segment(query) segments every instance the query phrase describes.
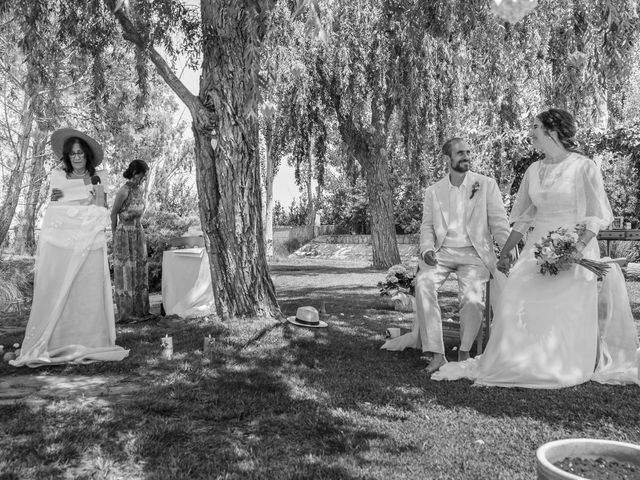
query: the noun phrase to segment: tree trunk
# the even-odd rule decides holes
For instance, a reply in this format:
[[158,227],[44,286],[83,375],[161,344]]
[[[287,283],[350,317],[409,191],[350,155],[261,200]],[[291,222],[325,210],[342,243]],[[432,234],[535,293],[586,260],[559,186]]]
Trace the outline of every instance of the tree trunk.
[[257,105],[260,42],[266,31],[267,16],[275,4],[275,0],[260,0],[252,3],[229,0],[201,0],[202,48],[202,69],[199,97],[194,97],[153,47],[149,45],[121,8],[116,10],[116,0],[107,0],[124,31],[123,37],[145,50],[161,76],[189,108],[193,120],[192,127],[195,142],[196,172],[201,222],[210,263],[217,314],[222,318],[266,316],[281,317],[266,260],[262,223],[259,164]]
[[271,119],[267,119],[264,133],[266,161],[264,183],[265,181],[265,222],[264,226],[265,240],[265,247],[266,255],[270,257],[274,255],[273,230],[273,212],[274,206],[273,189],[273,185],[275,173],[272,148],[273,140],[273,125]]
[[321,69],[318,69],[320,82],[330,95],[337,118],[341,137],[350,152],[356,159],[365,173],[371,218],[371,231],[373,267],[383,269],[401,263],[395,230],[395,219],[393,211],[393,195],[389,179],[390,173],[384,148],[387,138],[387,127],[390,114],[393,110],[391,99],[381,100],[382,95],[373,95],[371,102],[371,124],[364,128],[355,124],[350,111],[342,112],[342,97],[338,90],[338,82],[336,78],[328,80]]
[[310,141],[308,157],[308,166],[305,180],[307,197],[307,226],[311,229],[313,229],[315,224],[316,204],[313,191],[313,179],[314,161],[312,152],[313,150],[313,140],[311,139]]
[[42,131],[38,129],[33,139],[32,155],[33,159],[28,190],[27,191],[24,214],[24,221],[21,227],[21,236],[22,240],[21,251],[23,254],[34,255],[36,251],[37,243],[35,235],[35,225],[39,210],[42,205],[42,189],[46,173],[44,167],[45,151],[48,135],[48,131]]
[[223,318],[230,316],[281,316],[267,264],[263,237],[258,138],[257,101],[259,63],[257,53],[260,39],[264,33],[259,31],[264,22],[260,20],[260,14],[231,0],[224,1],[202,0],[201,5],[203,32],[203,62],[199,96],[203,107],[194,119],[193,128],[196,150],[196,178],[200,199],[200,213],[210,262],[217,312]]
[[604,133],[608,131],[609,123],[608,93],[606,88],[602,88],[599,95],[595,95],[595,111],[593,117],[595,118],[595,122],[594,127],[601,132]]
[[280,316],[274,287],[269,276],[262,233],[260,190],[257,156],[251,143],[242,140],[242,132],[236,132],[233,137],[225,140],[226,145],[213,149],[211,145],[211,134],[204,132],[195,121],[193,127],[196,149],[196,178],[200,199],[200,215],[210,262],[217,312],[223,318],[234,316],[252,317],[257,316]]
[[358,129],[349,117],[340,112],[340,98],[334,94],[334,99],[341,137],[362,168],[365,173],[371,218],[371,232],[373,263],[374,268],[384,269],[401,262],[397,242],[395,230],[395,219],[393,211],[393,196],[389,179],[390,174],[386,156],[383,152],[383,147],[387,137],[386,131],[372,129],[371,133]]
[[2,204],[0,206],[0,245],[4,242],[15,214],[16,209],[21,191],[28,155],[30,138],[34,115],[29,95],[25,94],[23,109],[21,116],[20,128],[20,132],[14,146],[15,164],[9,178]]
[[393,265],[401,263],[395,229],[395,219],[393,211],[393,196],[389,178],[390,174],[386,158],[378,151],[376,157],[370,157],[365,173],[371,218],[371,233],[373,260],[373,267],[378,268],[388,268]]

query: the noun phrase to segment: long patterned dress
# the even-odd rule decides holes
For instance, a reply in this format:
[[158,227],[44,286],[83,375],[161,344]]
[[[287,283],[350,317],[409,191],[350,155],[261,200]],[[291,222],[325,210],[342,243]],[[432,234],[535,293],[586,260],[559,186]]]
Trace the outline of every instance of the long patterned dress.
[[128,181],[125,185],[129,192],[127,197],[118,213],[118,223],[113,240],[115,297],[117,308],[117,321],[132,321],[143,317],[149,314],[148,273],[146,240],[141,222],[141,218],[145,208],[144,193],[135,183]]

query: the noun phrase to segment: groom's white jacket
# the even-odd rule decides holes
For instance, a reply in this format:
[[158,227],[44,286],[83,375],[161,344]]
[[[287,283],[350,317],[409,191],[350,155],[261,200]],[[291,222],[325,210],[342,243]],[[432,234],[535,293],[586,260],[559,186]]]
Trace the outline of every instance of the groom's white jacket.
[[[494,179],[469,171],[467,175],[467,181],[468,189],[466,197],[466,228],[470,241],[489,270],[494,273],[497,261],[493,245],[493,239],[501,248],[505,244],[510,232],[507,216],[498,186]],[[420,238],[420,254],[430,250],[438,252],[447,234],[449,217],[449,181],[446,177],[428,187],[425,192]],[[474,196],[470,197],[475,184],[477,186]]]

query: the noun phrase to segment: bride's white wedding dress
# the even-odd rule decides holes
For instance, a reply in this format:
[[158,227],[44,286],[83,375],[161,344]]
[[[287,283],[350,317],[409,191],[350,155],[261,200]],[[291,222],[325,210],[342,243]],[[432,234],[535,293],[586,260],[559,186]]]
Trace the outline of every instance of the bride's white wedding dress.
[[[534,254],[534,243],[559,227],[573,228],[578,224],[585,224],[588,229],[595,232],[611,223],[613,218],[599,169],[593,161],[573,152],[568,158],[557,164],[534,163],[527,170],[511,215],[515,230],[526,234],[532,224],[534,228],[528,235],[526,245],[506,281],[495,309],[491,335],[484,354],[464,362],[452,362],[445,365],[430,378],[437,380],[473,379],[479,385],[534,388],[562,388],[593,380],[605,383],[639,383],[635,356],[638,340],[622,275],[618,266],[613,266],[605,279],[598,295],[596,275],[577,264],[555,276],[541,275]],[[595,237],[583,251],[584,258],[599,259],[599,249]]]
[[[86,188],[81,181],[70,181],[69,187],[64,188],[64,196],[60,201],[51,203],[46,212],[41,229],[35,269],[34,293],[31,311],[19,357],[10,362],[13,366],[25,366],[34,367],[71,362],[84,363],[95,361],[118,361],[126,357],[129,351],[115,345],[115,326],[111,285],[107,260],[105,228],[108,223],[109,212],[106,208],[88,204]],[[52,180],[64,185],[63,172],[54,171]]]

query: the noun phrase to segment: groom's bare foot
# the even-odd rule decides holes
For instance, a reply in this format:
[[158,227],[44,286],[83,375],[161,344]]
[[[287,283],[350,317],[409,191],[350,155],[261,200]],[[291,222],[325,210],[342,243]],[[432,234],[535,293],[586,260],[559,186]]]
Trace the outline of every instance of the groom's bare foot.
[[425,372],[430,375],[436,371],[445,364],[448,363],[444,355],[438,353],[434,353],[432,359],[429,364],[425,369]]
[[464,361],[469,359],[470,357],[469,351],[465,351],[459,350],[458,353],[458,360],[459,362]]

